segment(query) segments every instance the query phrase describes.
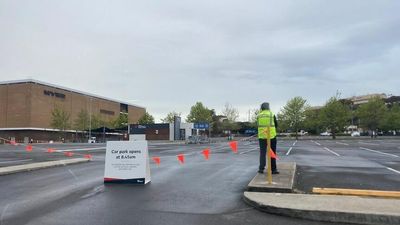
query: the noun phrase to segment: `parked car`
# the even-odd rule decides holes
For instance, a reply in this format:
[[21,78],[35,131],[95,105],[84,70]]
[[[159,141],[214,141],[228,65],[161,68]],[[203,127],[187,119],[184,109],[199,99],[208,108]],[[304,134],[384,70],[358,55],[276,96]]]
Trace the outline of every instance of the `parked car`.
[[360,136],[360,132],[356,131],[355,131],[351,133],[351,136],[354,137],[359,137]]
[[209,140],[206,136],[202,136],[192,135],[193,136],[189,136],[186,142],[188,144],[197,144],[208,143],[209,141]]
[[327,132],[320,133],[320,136],[331,136],[332,134],[326,131]]

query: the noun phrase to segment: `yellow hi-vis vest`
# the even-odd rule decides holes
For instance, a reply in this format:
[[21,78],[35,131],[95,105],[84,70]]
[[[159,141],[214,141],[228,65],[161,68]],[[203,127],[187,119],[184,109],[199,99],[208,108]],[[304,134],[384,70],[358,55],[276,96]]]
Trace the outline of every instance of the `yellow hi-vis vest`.
[[258,138],[261,139],[267,139],[268,126],[270,129],[270,137],[271,139],[276,137],[276,131],[274,119],[274,115],[271,111],[267,110],[262,110],[259,114],[257,118],[258,128]]

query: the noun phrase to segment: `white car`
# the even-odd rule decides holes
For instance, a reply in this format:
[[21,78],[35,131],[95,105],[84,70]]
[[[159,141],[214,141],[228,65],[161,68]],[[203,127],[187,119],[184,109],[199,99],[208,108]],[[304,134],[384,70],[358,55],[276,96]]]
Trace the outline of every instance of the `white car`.
[[332,134],[328,132],[324,132],[319,134],[321,135],[319,136],[331,136]]
[[354,137],[359,137],[360,136],[360,132],[356,131],[355,131],[351,133],[351,136]]

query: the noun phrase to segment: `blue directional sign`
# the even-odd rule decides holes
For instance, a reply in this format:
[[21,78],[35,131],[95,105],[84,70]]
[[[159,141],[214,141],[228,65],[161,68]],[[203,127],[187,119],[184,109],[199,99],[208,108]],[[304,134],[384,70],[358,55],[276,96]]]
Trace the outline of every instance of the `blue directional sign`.
[[194,129],[209,129],[209,123],[194,123]]

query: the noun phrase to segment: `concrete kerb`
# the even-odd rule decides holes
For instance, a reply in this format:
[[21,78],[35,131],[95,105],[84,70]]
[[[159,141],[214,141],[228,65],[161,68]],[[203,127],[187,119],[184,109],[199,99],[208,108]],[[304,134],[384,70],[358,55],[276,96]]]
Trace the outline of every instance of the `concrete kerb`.
[[20,172],[24,172],[41,169],[59,166],[65,166],[67,165],[81,163],[90,161],[90,159],[84,158],[76,158],[72,159],[60,160],[53,161],[34,163],[14,166],[4,167],[0,168],[0,176],[2,175],[6,175]]
[[249,192],[245,192],[243,198],[246,203],[262,211],[274,214],[318,221],[336,222],[373,225],[396,225],[400,224],[400,201],[393,199],[364,198],[353,196],[333,196],[298,194],[265,193]]
[[274,184],[267,184],[265,174],[257,174],[252,180],[243,196],[245,202],[259,210],[269,213],[292,217],[319,221],[336,222],[373,225],[396,225],[400,224],[400,199],[375,198],[355,196],[329,195],[297,194],[293,193],[293,185],[296,178],[296,163],[285,162],[279,164],[279,169],[281,174],[273,176]]

